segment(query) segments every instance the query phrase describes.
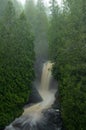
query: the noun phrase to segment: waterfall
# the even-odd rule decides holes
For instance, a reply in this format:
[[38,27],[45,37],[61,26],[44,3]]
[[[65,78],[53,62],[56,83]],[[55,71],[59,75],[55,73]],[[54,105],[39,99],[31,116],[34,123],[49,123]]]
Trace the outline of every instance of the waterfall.
[[[43,67],[42,75],[41,80],[41,84],[38,90],[40,95],[43,99],[44,100],[40,103],[37,103],[37,104],[25,109],[23,115],[32,115],[32,116],[34,119],[36,114],[37,119],[40,119],[42,115],[42,113],[41,115],[42,110],[47,109],[52,105],[55,100],[55,92],[57,91],[53,90],[49,90],[49,86],[52,76],[51,70],[52,70],[53,63],[49,62],[46,62]],[[40,118],[37,118],[39,117],[40,115]],[[38,113],[38,117],[37,116]]]
[[[49,60],[49,62],[44,63],[43,70],[42,69],[42,74],[40,86],[38,90],[40,94],[40,95],[43,99],[43,101],[41,102],[28,107],[29,108],[25,108],[23,113],[21,117],[18,118],[14,121],[8,126],[4,129],[7,130],[59,130],[57,129],[56,128],[56,124],[55,126],[52,120],[52,127],[51,125],[49,126],[50,119],[50,115],[53,115],[51,114],[52,112],[55,117],[56,111],[56,110],[51,111],[52,107],[52,103],[53,104],[55,100],[55,96],[56,90],[52,88],[53,89],[48,88],[50,87],[50,83],[52,78],[52,73],[51,73],[53,65],[53,62],[52,64]],[[56,116],[55,119],[56,121]],[[53,119],[54,121],[54,118]]]
[[43,68],[41,82],[41,88],[40,86],[41,91],[45,90],[43,91],[48,91],[51,78],[52,78],[52,73],[51,72],[53,64],[54,63],[49,62],[45,63]]

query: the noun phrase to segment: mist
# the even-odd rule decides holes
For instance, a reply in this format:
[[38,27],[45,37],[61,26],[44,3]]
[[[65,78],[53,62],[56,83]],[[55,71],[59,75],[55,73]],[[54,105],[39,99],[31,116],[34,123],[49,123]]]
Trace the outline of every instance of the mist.
[[85,112],[86,104],[86,48],[86,2],[81,0],[25,0],[0,0],[0,105],[0,130],[66,130],[85,130],[86,128],[85,124],[86,120],[86,110]]

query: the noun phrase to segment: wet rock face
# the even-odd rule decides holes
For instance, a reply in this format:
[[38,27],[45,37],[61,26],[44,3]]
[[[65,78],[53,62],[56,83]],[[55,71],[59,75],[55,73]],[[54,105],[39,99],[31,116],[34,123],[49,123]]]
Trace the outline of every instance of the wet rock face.
[[43,118],[40,120],[36,122],[32,123],[31,118],[27,116],[28,117],[23,116],[15,120],[10,126],[6,127],[6,129],[4,130],[62,130],[62,121],[60,113],[58,109],[57,110],[55,109],[47,109],[49,110],[44,110],[43,113]]
[[56,109],[60,109],[60,103],[59,92],[57,91],[55,95],[55,101],[53,105],[52,104],[52,108]]
[[32,85],[32,89],[31,87],[32,91],[31,94],[29,98],[29,102],[28,100],[27,104],[38,103],[42,101],[43,101],[43,100],[36,88],[33,86]]
[[53,129],[51,130],[60,130],[62,127],[62,122],[61,115],[59,109],[47,109],[49,110],[44,112],[45,119],[46,117],[48,122],[46,122],[53,126]]
[[[57,92],[55,96],[56,98],[55,103],[53,100],[54,104],[53,103],[52,107],[51,104],[50,104],[48,108],[49,108],[48,110],[47,107],[43,107],[43,108],[41,111],[39,108],[39,104],[38,107],[35,107],[35,110],[39,109],[39,113],[38,114],[36,110],[34,114],[34,106],[33,109],[31,107],[31,111],[27,112],[29,113],[28,116],[26,112],[26,115],[22,115],[22,116],[18,118],[14,121],[8,126],[4,129],[7,130],[63,130],[62,126],[62,122],[61,115],[59,110],[59,106],[58,102],[59,104],[58,96],[57,83],[53,78],[51,79],[50,88],[48,89],[53,90],[57,90]],[[36,82],[32,87],[32,94],[30,95],[29,102],[26,104],[30,104],[29,105],[34,103],[38,103],[42,101],[42,99],[39,93],[34,85],[36,85]],[[48,97],[49,98],[52,96]],[[40,117],[41,114],[41,119]],[[51,107],[51,109],[50,107],[50,105]]]

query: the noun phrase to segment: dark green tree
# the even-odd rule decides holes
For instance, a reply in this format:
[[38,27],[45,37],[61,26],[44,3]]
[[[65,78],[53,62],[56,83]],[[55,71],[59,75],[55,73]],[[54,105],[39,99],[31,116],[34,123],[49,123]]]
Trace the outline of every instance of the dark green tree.
[[85,86],[86,78],[86,63],[85,65],[86,59],[86,46],[85,48],[86,41],[86,37],[85,18],[86,20],[85,13],[85,8],[86,2],[81,0],[66,0],[65,2],[64,0],[64,5],[62,10],[58,8],[58,6],[56,4],[52,3],[52,14],[50,24],[49,39],[50,53],[50,57],[53,62],[55,62],[55,67],[54,65],[53,73],[55,77],[58,81],[59,83],[60,99],[61,107],[61,111],[65,126],[67,130],[71,130],[70,129],[74,130],[78,129],[79,130],[85,130],[86,114],[85,107],[86,109],[86,84]]
[[28,100],[31,89],[31,83],[34,78],[34,68],[33,70],[34,64],[34,46],[33,41],[34,39],[30,31],[31,30],[28,24],[25,16],[24,13],[21,14],[19,18],[18,19],[12,2],[10,1],[9,1],[6,8],[4,18],[3,17],[3,22],[1,22],[0,31],[0,100],[1,98],[0,103],[0,129],[2,129],[7,125],[13,120],[21,114],[22,114],[22,108],[24,105]]

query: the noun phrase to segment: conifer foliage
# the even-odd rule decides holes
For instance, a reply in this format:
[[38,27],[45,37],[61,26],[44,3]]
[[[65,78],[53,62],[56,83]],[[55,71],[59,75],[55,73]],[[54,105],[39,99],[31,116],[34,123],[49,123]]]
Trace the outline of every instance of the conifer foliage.
[[59,83],[60,99],[61,107],[61,111],[65,126],[67,130],[85,130],[86,128],[85,122],[86,122],[86,74],[86,23],[86,1],[84,0],[64,0],[63,6],[60,9],[59,7],[56,3],[55,5],[55,0],[52,0],[52,4],[51,7],[52,11],[52,15],[50,23],[49,40],[50,53],[50,57],[53,62],[55,62],[55,67],[54,65],[53,73],[55,77],[58,81]]
[[31,90],[30,85],[31,87],[31,83],[34,78],[34,68],[33,70],[34,64],[34,46],[33,41],[34,39],[32,33],[31,35],[30,27],[24,14],[24,12],[18,17],[15,10],[13,3],[10,1],[9,0],[4,11],[5,12],[3,18],[1,18],[0,23],[0,129],[4,128],[8,124],[22,113],[22,109],[24,105],[28,100],[29,95]]

